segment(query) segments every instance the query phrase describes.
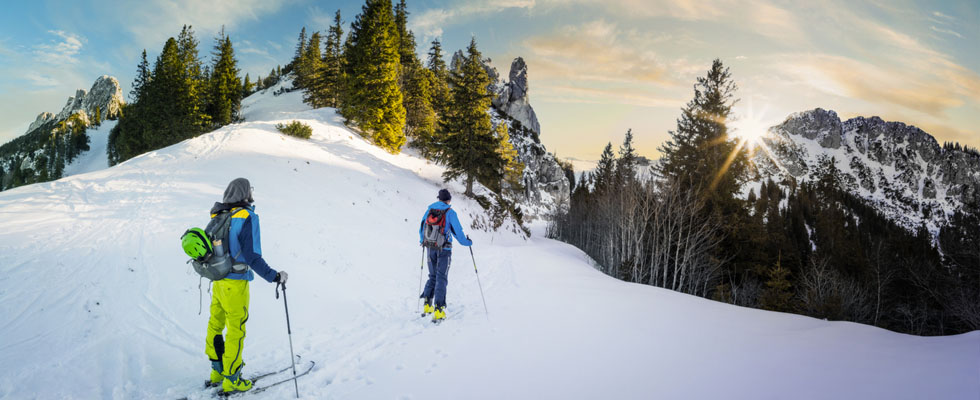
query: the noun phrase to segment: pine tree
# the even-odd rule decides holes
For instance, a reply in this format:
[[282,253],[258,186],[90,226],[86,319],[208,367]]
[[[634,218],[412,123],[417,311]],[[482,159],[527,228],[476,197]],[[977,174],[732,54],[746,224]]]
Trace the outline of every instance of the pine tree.
[[432,82],[430,83],[431,91],[432,105],[437,115],[437,118],[443,118],[447,113],[447,108],[450,101],[450,93],[448,85],[449,75],[446,64],[443,58],[441,44],[438,39],[432,40],[432,46],[429,51],[426,68],[432,72]]
[[450,180],[465,175],[466,189],[465,194],[473,197],[473,182],[478,181],[489,187],[496,187],[503,176],[504,162],[497,153],[498,142],[494,136],[488,111],[491,101],[487,90],[490,80],[482,63],[482,54],[478,51],[474,37],[467,50],[467,57],[451,72],[452,90],[452,103],[447,117],[439,122],[445,137],[444,157],[447,168],[443,175],[443,179]]
[[94,113],[94,118],[91,123],[95,126],[100,126],[102,121],[101,108],[102,107],[96,107]]
[[789,279],[790,271],[782,266],[778,259],[776,265],[768,271],[768,279],[760,301],[763,308],[767,310],[776,311],[792,311],[792,285]]
[[633,140],[633,134],[629,128],[619,151],[619,157],[616,164],[616,182],[618,186],[627,185],[631,185],[636,178],[637,153],[632,144]]
[[418,64],[418,59],[415,52],[416,43],[413,33],[407,29],[407,17],[409,13],[406,5],[405,0],[400,0],[395,7],[395,23],[399,41],[398,46],[398,50],[401,64],[403,68],[411,68]]
[[258,76],[255,85],[255,90],[258,91],[262,90],[265,88],[263,79],[260,74]]
[[406,124],[405,131],[407,136],[413,139],[412,146],[420,150],[423,156],[430,157],[436,151],[434,140],[436,125],[436,115],[431,105],[431,88],[432,74],[430,70],[420,68],[415,70],[407,84],[405,101],[406,117]]
[[293,61],[292,59],[292,64],[295,68],[296,64],[300,61],[306,53],[306,49],[307,39],[305,25],[301,30],[298,40],[298,43],[295,51]]
[[231,40],[222,30],[216,40],[213,54],[213,65],[210,79],[209,112],[211,122],[221,127],[237,120],[242,96],[242,84],[238,75],[237,62],[235,58]]
[[403,97],[398,85],[398,74],[400,67],[398,48],[398,38],[390,0],[367,0],[362,9],[362,13],[355,18],[345,44],[345,94],[340,111],[347,121],[357,126],[378,145],[393,153],[399,152],[406,139],[404,134],[405,110],[402,104]]
[[166,43],[154,66],[152,83],[148,91],[148,103],[142,107],[147,117],[142,122],[148,125],[144,146],[141,150],[159,148],[192,136],[198,132],[198,121],[189,115],[194,109],[191,96],[193,92],[192,85],[182,62],[178,42],[171,37]]
[[254,86],[255,86],[250,80],[249,74],[247,72],[242,85],[242,96],[243,98],[248,96],[249,95],[254,92]]
[[183,116],[188,124],[198,128],[183,134],[187,137],[191,137],[210,125],[210,119],[205,109],[206,95],[206,83],[202,69],[202,63],[198,55],[198,42],[190,25],[184,25],[177,39],[177,55],[180,68],[177,78],[178,96],[173,99],[181,106]]
[[327,38],[325,49],[323,56],[323,65],[322,78],[324,81],[324,91],[326,95],[324,105],[328,107],[339,107],[339,101],[342,96],[343,84],[343,66],[344,62],[342,50],[342,40],[344,32],[342,26],[340,10],[337,10],[335,16],[333,25],[329,28]]
[[146,50],[144,49],[142,53],[141,61],[138,67],[135,79],[134,80],[130,94],[131,103],[137,103],[145,97],[147,83],[149,84],[151,78],[149,65],[147,58]]
[[615,182],[617,170],[616,167],[616,159],[611,142],[608,142],[602,153],[595,169],[592,174],[594,181],[593,192],[602,194],[615,187]]
[[502,159],[504,164],[503,173],[503,181],[509,189],[515,192],[519,192],[523,190],[522,179],[525,165],[518,160],[518,152],[510,140],[507,123],[500,123],[496,129],[498,141],[497,152],[498,156]]
[[321,51],[320,32],[314,32],[311,36],[309,42],[306,47],[306,52],[300,60],[296,70],[300,72],[298,79],[302,87],[306,89],[304,96],[304,102],[314,108],[319,108],[325,106],[326,98],[325,87],[325,83],[322,78],[323,62]]
[[671,138],[660,148],[662,155],[659,171],[665,180],[674,181],[696,191],[705,201],[704,213],[725,222],[721,233],[722,241],[713,257],[719,260],[731,260],[723,266],[733,275],[741,277],[744,268],[749,265],[745,247],[739,243],[739,238],[746,237],[748,212],[743,200],[737,196],[745,177],[748,163],[746,153],[728,133],[727,122],[732,107],[737,100],[734,98],[737,88],[728,69],[716,58],[706,76],[698,78],[694,90],[694,97],[683,109],[675,131],[670,132]]
[[737,87],[732,80],[728,69],[724,67],[720,60],[715,59],[706,77],[699,77],[695,89],[695,96],[682,111],[682,116],[677,122],[677,130],[670,132],[671,139],[661,147],[662,157],[661,171],[663,176],[675,179],[710,193],[712,198],[719,199],[731,198],[739,189],[746,166],[746,157],[736,146],[736,142],[728,135],[727,120],[735,101],[734,96]]

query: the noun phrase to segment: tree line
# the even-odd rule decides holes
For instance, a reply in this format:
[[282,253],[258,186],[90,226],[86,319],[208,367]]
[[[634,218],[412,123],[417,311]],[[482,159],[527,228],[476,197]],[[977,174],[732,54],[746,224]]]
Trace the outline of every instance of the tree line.
[[301,30],[294,57],[289,67],[295,74],[295,86],[304,90],[304,101],[313,107],[336,107],[348,124],[381,147],[396,154],[407,143],[425,157],[447,166],[444,179],[462,178],[466,186],[465,194],[474,196],[473,184],[479,182],[497,194],[507,187],[519,191],[523,166],[518,161],[505,123],[494,125],[488,112],[493,94],[488,91],[491,80],[484,67],[482,55],[474,37],[466,50],[447,67],[439,39],[432,40],[425,64],[416,53],[417,43],[413,33],[407,29],[408,10],[404,0],[393,6],[390,0],[368,0],[350,25],[350,30],[345,38],[340,12],[336,11],[335,17],[325,36],[318,32],[308,33],[305,27]]
[[198,54],[198,42],[191,27],[184,26],[177,38],[169,38],[151,67],[144,49],[130,95],[131,103],[123,109],[119,123],[110,135],[108,152],[110,163],[115,164],[147,151],[161,148],[239,120],[241,99],[254,91],[267,89],[289,74],[294,77],[293,88],[303,90],[303,101],[313,107],[335,107],[348,125],[379,146],[395,154],[407,143],[423,156],[446,166],[444,180],[463,179],[466,195],[475,196],[474,183],[478,182],[495,193],[495,203],[519,212],[502,194],[506,188],[520,193],[524,166],[519,162],[505,123],[493,124],[489,113],[492,94],[487,87],[492,83],[475,40],[447,67],[439,39],[433,40],[425,64],[416,53],[416,39],[407,27],[408,9],[404,0],[393,5],[391,0],[367,0],[345,33],[339,9],[325,35],[302,28],[293,59],[283,68],[278,67],[252,84],[249,74],[241,79],[230,38],[223,31],[216,36],[210,64],[205,65]]
[[144,49],[130,93],[130,103],[122,109],[118,124],[110,133],[107,152],[110,164],[116,164],[148,151],[161,148],[239,120],[240,103],[249,88],[240,78],[231,38],[222,30],[215,39],[210,64],[206,65],[199,55],[198,42],[191,26],[185,24],[176,39],[172,37],[166,41],[160,54],[151,67]]
[[980,221],[975,204],[958,211],[936,238],[924,226],[913,233],[891,222],[872,205],[846,191],[843,176],[831,159],[820,160],[817,180],[805,183],[765,181],[744,196],[741,188],[750,180],[758,182],[746,153],[729,134],[727,123],[737,88],[727,68],[717,59],[705,76],[698,78],[693,99],[683,108],[671,137],[661,148],[663,158],[648,171],[637,171],[631,132],[627,132],[617,156],[608,143],[595,170],[584,176],[548,227],[549,236],[571,243],[590,255],[602,271],[619,279],[656,286],[744,306],[801,314],[823,319],[852,321],[919,335],[955,334],[980,328]]

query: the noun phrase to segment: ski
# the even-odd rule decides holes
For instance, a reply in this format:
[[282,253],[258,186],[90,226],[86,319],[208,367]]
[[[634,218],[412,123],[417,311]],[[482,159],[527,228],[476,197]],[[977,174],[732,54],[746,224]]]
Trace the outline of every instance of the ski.
[[[293,366],[288,366],[279,370],[266,372],[258,373],[251,375],[246,378],[254,383],[264,378],[282,373],[290,370]],[[221,383],[214,384],[209,381],[211,380],[205,380],[204,387],[204,391],[209,391],[220,387]],[[188,395],[183,397],[176,399],[178,400],[187,400],[189,399]],[[296,358],[299,363],[301,356],[297,354]],[[216,392],[211,394],[213,396],[218,392]]]
[[[244,392],[233,392],[231,393],[217,392],[217,397],[222,398],[233,398],[252,393],[260,393],[272,387],[292,381],[297,378],[304,376],[311,372],[315,365],[315,361],[310,360],[304,370],[301,365],[302,372],[298,372],[295,377],[291,377],[265,385],[259,386],[255,386],[255,382],[253,380],[253,388]],[[293,367],[287,367],[283,372],[289,369]]]
[[[267,372],[245,378],[253,382],[255,382],[263,378],[285,372],[293,367],[289,366],[276,371]],[[213,383],[209,380],[205,380],[205,389],[217,387],[221,385],[221,383]]]

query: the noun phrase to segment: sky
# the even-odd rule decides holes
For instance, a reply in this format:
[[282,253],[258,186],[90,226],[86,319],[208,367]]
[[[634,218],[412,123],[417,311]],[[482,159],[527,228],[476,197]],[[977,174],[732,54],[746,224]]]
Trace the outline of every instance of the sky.
[[[608,141],[618,146],[627,130],[632,129],[639,154],[656,159],[682,108],[693,96],[693,85],[717,57],[729,68],[739,88],[734,113],[742,130],[778,124],[790,114],[819,107],[837,111],[841,117],[874,116],[918,126],[942,141],[954,141],[980,147],[980,3],[976,0],[919,2],[899,0],[843,1],[711,0],[408,0],[409,26],[417,38],[420,56],[425,54],[432,39],[439,38],[448,52],[464,48],[472,37],[504,78],[515,56],[527,61],[530,101],[541,121],[541,141],[558,156],[593,161]],[[128,94],[143,48],[152,62],[168,37],[176,36],[184,24],[192,25],[201,43],[200,54],[208,55],[222,26],[232,39],[241,70],[253,79],[292,59],[300,28],[325,31],[339,8],[346,28],[363,6],[363,1],[261,0],[215,1],[176,0],[112,1],[105,0],[39,1],[9,3],[0,17],[0,143],[20,136],[41,111],[58,112],[77,89],[87,89],[103,73],[117,77]]]

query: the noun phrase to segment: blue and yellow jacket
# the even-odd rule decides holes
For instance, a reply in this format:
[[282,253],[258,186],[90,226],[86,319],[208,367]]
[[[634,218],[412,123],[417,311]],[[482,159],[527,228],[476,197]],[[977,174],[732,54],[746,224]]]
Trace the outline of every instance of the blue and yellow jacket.
[[444,249],[451,249],[453,236],[459,241],[461,245],[468,246],[472,245],[472,241],[468,239],[465,234],[454,210],[453,211],[447,203],[441,201],[437,201],[429,206],[424,214],[421,222],[419,231],[420,243],[424,241],[424,235],[425,221],[431,209],[448,210],[446,214],[447,230],[447,241]]
[[263,258],[261,252],[259,217],[254,211],[254,206],[232,208],[232,212],[229,235],[231,255],[236,263],[242,263],[248,265],[250,269],[242,273],[229,273],[225,279],[253,281],[254,277],[253,270],[268,282],[274,282],[277,273]]

